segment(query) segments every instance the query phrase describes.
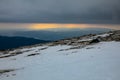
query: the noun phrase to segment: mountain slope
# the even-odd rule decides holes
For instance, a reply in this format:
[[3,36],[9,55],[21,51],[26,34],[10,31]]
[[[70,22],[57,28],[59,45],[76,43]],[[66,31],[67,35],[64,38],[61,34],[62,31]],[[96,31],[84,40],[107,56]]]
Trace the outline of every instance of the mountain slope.
[[48,42],[49,41],[40,40],[32,38],[18,37],[10,37],[4,36],[0,36],[0,50],[14,48],[24,46],[36,44]]
[[[45,44],[37,45],[29,47],[30,46],[26,47],[20,48],[10,51],[8,51],[0,52],[0,71],[1,77],[0,75],[0,80],[119,80],[120,78],[120,68],[119,70],[120,64],[120,41],[119,43],[120,36],[119,31],[115,32],[111,32],[103,34],[91,36],[89,35],[84,36],[80,39],[81,38],[73,38]],[[96,41],[97,38],[100,41]],[[89,44],[85,43],[88,42]]]
[[12,32],[10,31],[5,32],[7,31],[5,31],[1,32],[0,30],[0,34],[6,36],[17,36],[30,37],[44,40],[48,40],[52,41],[68,38],[77,36],[75,37],[80,36],[87,34],[86,35],[91,33],[94,34],[102,33],[107,31],[111,31],[111,29],[99,28],[94,28],[80,29],[76,28],[78,29],[66,29],[62,28],[64,29],[59,30],[61,29],[53,29],[49,30],[51,29],[46,30],[42,30],[32,31],[15,31],[17,32],[13,31]]

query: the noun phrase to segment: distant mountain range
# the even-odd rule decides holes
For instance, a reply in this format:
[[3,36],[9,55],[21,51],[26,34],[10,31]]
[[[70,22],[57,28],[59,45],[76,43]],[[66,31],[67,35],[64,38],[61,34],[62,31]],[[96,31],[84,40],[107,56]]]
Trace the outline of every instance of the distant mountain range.
[[0,50],[8,49],[15,48],[23,46],[26,46],[36,44],[49,42],[50,41],[36,39],[32,38],[20,37],[10,37],[4,36],[0,36]]
[[[55,29],[50,30],[46,30],[30,31],[0,31],[0,35],[3,35],[1,36],[0,37],[0,50],[15,48],[23,46],[33,45],[36,44],[43,43],[51,41],[55,41],[57,40],[69,38],[81,36],[89,34],[97,34],[105,32],[110,31],[110,29],[105,29],[93,28],[95,29],[91,28],[93,29],[63,29],[59,30]],[[7,37],[8,36],[10,37]]]
[[96,28],[81,29],[66,29],[62,28],[64,29],[58,29],[44,30],[29,31],[0,31],[0,35],[7,36],[15,36],[28,37],[37,39],[44,40],[56,41],[57,40],[69,38],[76,37],[89,34],[97,34],[106,32],[112,30],[110,29]]
[[120,64],[120,31],[112,31],[104,33],[98,34],[91,34],[78,37],[71,38],[57,41],[48,43],[41,45],[35,45],[24,47],[18,48],[11,50],[0,51],[0,80],[119,80],[120,78],[119,73],[120,75],[120,68],[119,70]]

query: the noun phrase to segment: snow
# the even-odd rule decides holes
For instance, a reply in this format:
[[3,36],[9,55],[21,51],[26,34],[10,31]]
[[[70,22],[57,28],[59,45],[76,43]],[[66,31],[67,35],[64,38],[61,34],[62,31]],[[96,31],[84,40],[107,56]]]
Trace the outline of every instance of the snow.
[[104,34],[97,35],[94,37],[106,37],[114,33],[106,33]]
[[78,40],[78,42],[91,41],[94,39],[96,39],[98,37],[106,37],[112,34],[113,33],[103,33],[105,34],[101,34],[94,36],[93,36],[89,38]]
[[89,41],[94,40],[90,38],[88,39],[84,39],[78,40],[78,42]]
[[[7,73],[0,75],[0,80],[119,80],[120,78],[120,52],[120,42],[117,42],[114,41],[110,42],[101,42],[97,44],[93,45],[90,45],[83,48],[60,51],[59,50],[63,49],[67,49],[73,46],[62,45],[52,46],[41,46],[30,48],[21,49],[24,53],[19,55],[6,58],[1,58],[0,61],[0,70],[5,69],[16,69],[15,71]],[[36,51],[41,54],[33,56],[26,56],[29,54],[35,53]],[[43,48],[47,48],[43,50],[39,50]],[[29,50],[28,52],[24,52],[24,51]],[[13,74],[17,74],[15,75],[13,77]]]

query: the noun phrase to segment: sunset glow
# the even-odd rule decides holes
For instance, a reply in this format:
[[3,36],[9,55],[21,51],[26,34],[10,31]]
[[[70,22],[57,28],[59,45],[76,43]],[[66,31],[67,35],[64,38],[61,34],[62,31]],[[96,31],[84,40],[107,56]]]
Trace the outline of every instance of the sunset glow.
[[46,24],[42,23],[40,24],[31,24],[29,28],[29,29],[34,30],[40,30],[49,29],[53,29],[58,28],[56,29],[63,28],[73,29],[76,28],[84,29],[87,28],[106,28],[115,29],[119,29],[120,27],[120,25],[105,25],[101,24],[101,25],[96,24],[98,25],[94,24],[60,24],[50,23]]
[[30,29],[35,30],[47,29],[54,28],[59,28],[61,26],[58,24],[32,24],[30,27]]
[[41,30],[54,29],[58,29],[62,28],[65,29],[63,28],[69,29],[73,29],[77,28],[79,29],[94,28],[106,28],[111,29],[120,30],[120,25],[108,24],[64,24],[60,23],[62,24],[58,23],[23,23],[25,24],[21,23],[23,24],[19,23],[7,23],[3,24],[5,23],[0,23],[0,30],[13,30],[11,29],[15,30],[13,29],[20,30]]

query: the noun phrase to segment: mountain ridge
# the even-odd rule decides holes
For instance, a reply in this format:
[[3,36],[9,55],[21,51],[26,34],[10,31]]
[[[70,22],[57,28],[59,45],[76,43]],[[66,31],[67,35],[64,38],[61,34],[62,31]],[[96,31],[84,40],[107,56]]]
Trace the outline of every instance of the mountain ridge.
[[0,36],[0,49],[2,50],[15,48],[23,46],[26,46],[40,43],[45,43],[50,41],[45,40],[41,40],[32,38],[20,37],[19,36],[13,37],[4,36]]
[[[64,45],[69,45],[81,47],[81,46],[78,45],[82,45],[82,48],[84,45],[84,47],[88,45],[91,45],[92,44],[101,42],[106,41],[120,41],[120,30],[112,30],[114,31],[109,31],[104,33],[96,34],[92,34],[84,35],[79,37],[75,37],[63,39],[55,41],[47,41],[47,43],[40,43],[29,45],[23,46],[23,47],[21,46],[18,48],[9,49],[12,50],[26,48],[34,47],[38,46],[42,46],[46,45],[49,46]],[[8,49],[7,51],[9,51]]]
[[109,80],[119,80],[120,78],[119,73],[120,75],[120,68],[119,70],[120,64],[120,53],[119,55],[120,49],[120,31],[110,31],[112,32],[108,32],[98,35],[92,34],[74,38],[61,40],[53,42],[46,43],[33,45],[14,49],[12,50],[0,51],[0,79],[3,80]]

